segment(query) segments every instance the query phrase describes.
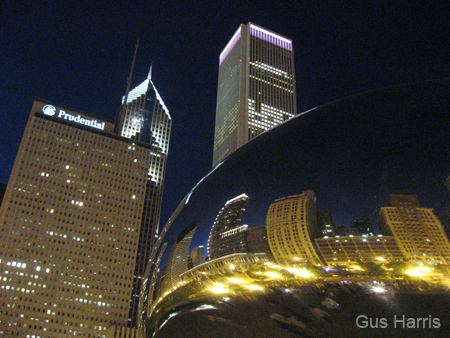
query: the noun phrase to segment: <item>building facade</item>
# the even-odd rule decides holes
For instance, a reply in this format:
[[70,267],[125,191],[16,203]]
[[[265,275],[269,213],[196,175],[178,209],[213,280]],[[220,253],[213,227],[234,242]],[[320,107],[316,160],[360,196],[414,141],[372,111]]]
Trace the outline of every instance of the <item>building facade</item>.
[[433,213],[433,209],[421,207],[417,196],[405,193],[389,194],[388,202],[388,206],[381,208],[378,213],[378,223],[383,234],[394,237],[406,260],[414,264],[426,265],[449,264],[450,258],[450,243],[437,216]]
[[148,177],[145,190],[145,199],[141,225],[140,229],[133,284],[133,289],[130,304],[129,325],[136,328],[137,322],[139,297],[142,279],[152,249],[159,231],[159,226],[167,161],[168,155],[172,121],[168,110],[152,81],[150,69],[147,79],[132,90],[123,99],[123,105],[119,115],[116,131],[122,136],[134,140],[138,140],[152,145],[152,149],[150,161],[148,168]]
[[313,245],[314,239],[320,236],[320,229],[317,225],[316,199],[313,191],[305,191],[302,194],[279,199],[270,205],[267,215],[267,230],[270,249],[276,261],[281,265],[289,266],[298,264],[303,265],[307,264],[319,266],[323,264]]
[[293,45],[291,40],[251,23],[241,25],[221,53],[219,59],[219,73],[213,159],[213,167],[219,163],[238,148],[267,130],[288,120],[296,115],[296,96]]
[[404,261],[404,257],[393,236],[355,236],[320,238],[315,239],[316,245],[327,265],[352,264],[350,263],[373,262],[380,263]]
[[197,228],[197,223],[193,222],[182,231],[177,238],[171,251],[169,255],[168,261],[165,270],[165,276],[163,285],[161,289],[161,293],[170,292],[172,289],[177,287],[181,281],[180,276],[182,274],[189,270],[188,263],[189,253],[189,249],[194,235]]
[[66,337],[70,336],[103,337],[109,323],[127,324],[140,227],[145,205],[148,169],[154,149],[152,145],[117,135],[114,131],[114,123],[77,111],[39,100],[34,102],[10,178],[0,213],[0,336],[11,337]]
[[205,262],[205,253],[204,246],[196,246],[198,247],[194,247],[191,251],[191,255],[192,263],[193,267],[201,264]]
[[318,226],[319,226],[321,233],[322,236],[334,237],[336,235],[337,229],[336,225],[332,217],[331,212],[330,210],[324,210],[326,211],[318,212],[317,217]]
[[249,196],[242,194],[226,202],[225,206],[220,210],[211,229],[207,246],[209,259],[211,260],[235,253],[244,253],[248,252],[247,239],[247,225],[240,225],[242,216],[249,201]]
[[363,235],[370,236],[374,236],[375,234],[371,220],[367,218],[354,218],[353,221],[353,227],[357,229],[358,229],[358,233],[362,236]]
[[250,254],[251,253],[265,253],[269,259],[273,259],[273,258],[268,241],[267,230],[266,226],[252,226],[248,227],[247,234],[247,241]]

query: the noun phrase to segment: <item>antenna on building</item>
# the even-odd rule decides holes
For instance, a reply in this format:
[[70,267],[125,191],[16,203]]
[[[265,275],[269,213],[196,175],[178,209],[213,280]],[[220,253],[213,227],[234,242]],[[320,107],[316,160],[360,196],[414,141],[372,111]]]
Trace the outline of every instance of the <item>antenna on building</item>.
[[115,129],[116,129],[116,133],[120,133],[121,123],[122,125],[123,112],[125,108],[125,106],[127,102],[128,96],[130,89],[132,78],[137,52],[139,45],[140,39],[138,38],[135,48],[135,50],[130,71],[129,75],[127,79],[127,85],[125,94],[121,105],[118,112],[116,120],[116,124]]
[[127,82],[127,86],[123,104],[124,105],[126,104],[131,84],[132,76],[134,68],[135,62],[136,57],[140,39],[138,38],[135,48],[135,50],[131,67],[129,76],[128,77]]

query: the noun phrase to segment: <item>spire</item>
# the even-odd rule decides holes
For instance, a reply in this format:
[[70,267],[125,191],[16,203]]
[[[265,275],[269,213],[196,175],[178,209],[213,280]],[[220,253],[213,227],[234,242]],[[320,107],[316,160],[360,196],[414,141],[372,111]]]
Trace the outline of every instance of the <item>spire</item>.
[[136,57],[139,44],[139,40],[138,38],[135,48],[135,50],[131,67],[129,77],[128,75],[127,81],[127,85],[125,94],[123,98],[122,104],[118,110],[116,117],[115,130],[116,133],[120,134],[123,122],[124,114],[124,108],[127,102],[128,96],[130,89],[132,76]]
[[140,39],[138,38],[135,48],[135,50],[131,67],[129,77],[128,75],[127,83],[127,87],[123,104],[126,104],[131,84],[132,76],[134,68],[135,62],[136,57]]
[[147,79],[151,81],[152,75],[152,64],[151,64]]

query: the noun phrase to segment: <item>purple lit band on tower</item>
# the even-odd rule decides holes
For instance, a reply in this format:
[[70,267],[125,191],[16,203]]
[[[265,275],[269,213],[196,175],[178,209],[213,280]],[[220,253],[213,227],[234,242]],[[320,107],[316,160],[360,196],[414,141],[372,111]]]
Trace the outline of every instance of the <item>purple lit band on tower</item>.
[[251,25],[251,27],[250,34],[254,36],[267,41],[271,43],[279,46],[290,51],[292,51],[292,41],[288,39],[273,33],[260,27],[253,25]]
[[224,49],[220,55],[219,60],[219,66],[233,48],[238,40],[240,39],[241,35],[241,26],[240,26]]

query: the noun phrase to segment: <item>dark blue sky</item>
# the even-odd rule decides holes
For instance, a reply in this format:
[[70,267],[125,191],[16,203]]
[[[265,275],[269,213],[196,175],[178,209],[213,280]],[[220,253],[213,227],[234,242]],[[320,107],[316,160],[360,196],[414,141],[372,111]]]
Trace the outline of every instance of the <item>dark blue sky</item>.
[[356,93],[397,84],[450,76],[450,8],[446,1],[251,1],[96,1],[92,2],[58,1],[19,1],[0,4],[0,46],[1,102],[0,147],[1,161],[0,182],[7,182],[33,100],[37,97],[103,117],[113,118],[126,87],[126,82],[137,37],[141,39],[133,79],[133,86],[144,80],[153,62],[153,81],[170,111],[173,122],[163,215],[163,223],[182,198],[211,167],[219,54],[241,23],[253,22],[292,39],[294,44],[299,112]]

